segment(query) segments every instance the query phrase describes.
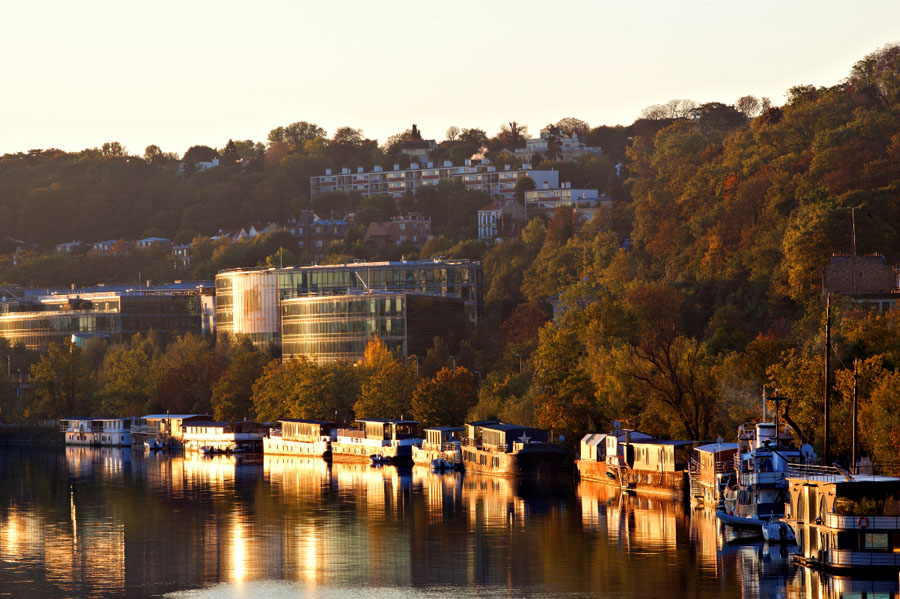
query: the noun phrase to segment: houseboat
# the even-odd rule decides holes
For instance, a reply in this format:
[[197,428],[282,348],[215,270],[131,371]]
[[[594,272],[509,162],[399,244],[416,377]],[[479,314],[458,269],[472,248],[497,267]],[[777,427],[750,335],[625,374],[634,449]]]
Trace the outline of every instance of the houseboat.
[[412,448],[421,442],[418,433],[419,422],[411,420],[356,419],[357,428],[337,430],[335,439],[332,443],[332,459],[336,461],[368,461],[398,464],[412,464]]
[[785,521],[793,528],[799,549],[794,559],[804,565],[837,573],[853,573],[861,571],[879,571],[890,573],[895,577],[900,570],[900,478],[865,474],[852,475],[835,467],[796,465],[789,466],[787,473],[788,494],[785,507]]
[[207,453],[255,452],[262,450],[262,441],[269,428],[261,423],[242,421],[232,423],[212,421],[193,420],[183,425],[182,442],[185,450]]
[[[781,427],[775,422],[745,423],[738,428],[738,448],[735,460],[735,478],[732,485],[724,490],[723,508],[717,511],[717,517],[733,529],[754,531],[762,534],[762,528],[770,519],[783,517],[788,487],[786,476],[789,464],[801,462],[801,454],[795,445],[795,433],[786,423]],[[811,448],[805,446],[804,451],[807,458],[812,458]]]
[[331,458],[331,445],[335,438],[338,425],[334,422],[315,420],[301,420],[289,419],[280,421],[280,429],[271,429],[268,436],[263,439],[263,451],[267,454],[297,455],[326,458]]
[[76,445],[128,447],[132,444],[131,428],[134,423],[134,418],[69,418],[60,421],[60,429],[65,435],[65,444],[70,445]]
[[616,467],[612,462],[614,457],[624,453],[624,447],[632,440],[648,440],[654,438],[650,435],[630,430],[621,430],[617,428],[616,432],[608,434],[598,433],[588,433],[580,441],[576,465],[580,479],[619,486],[619,480],[616,475]]
[[724,502],[724,490],[733,483],[735,472],[735,459],[739,446],[735,443],[724,443],[720,438],[717,443],[704,445],[695,448],[696,457],[691,459],[689,474],[690,482],[690,494],[691,500],[706,507],[715,508]]
[[619,487],[625,491],[666,495],[679,498],[684,496],[688,487],[687,476],[690,449],[697,443],[690,441],[677,441],[657,439],[647,434],[632,430],[620,430],[617,425],[615,433],[586,435],[580,442],[579,458],[576,462],[580,477],[585,480],[601,482]]
[[463,465],[467,472],[474,472],[501,476],[547,478],[556,476],[567,471],[565,460],[565,451],[557,445],[548,442],[548,436],[545,430],[518,425],[501,423],[474,422],[466,424],[466,437],[462,443],[462,453]]
[[430,466],[438,468],[460,468],[462,464],[461,439],[465,429],[460,427],[430,427],[424,429],[425,437],[420,446],[412,446],[412,459],[415,464]]
[[212,421],[213,417],[207,414],[153,414],[142,417],[136,426],[132,427],[133,444],[155,447],[164,447],[179,449],[183,447],[182,437],[183,433],[183,425],[195,421]]

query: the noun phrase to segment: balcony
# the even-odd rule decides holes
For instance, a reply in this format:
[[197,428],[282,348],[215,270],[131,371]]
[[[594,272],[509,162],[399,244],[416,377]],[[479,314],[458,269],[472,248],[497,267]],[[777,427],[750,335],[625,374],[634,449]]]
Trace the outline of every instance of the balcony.
[[834,566],[853,567],[886,567],[895,568],[900,567],[900,553],[884,552],[863,552],[848,550],[828,549],[828,565]]
[[[826,526],[837,529],[850,530],[900,530],[900,516],[869,516],[849,515],[827,514],[825,522]],[[863,522],[866,526],[860,526],[859,521],[865,518]]]

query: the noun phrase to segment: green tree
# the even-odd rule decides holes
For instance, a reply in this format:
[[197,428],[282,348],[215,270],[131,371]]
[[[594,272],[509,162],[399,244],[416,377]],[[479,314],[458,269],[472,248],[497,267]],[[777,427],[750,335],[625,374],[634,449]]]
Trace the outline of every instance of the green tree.
[[92,384],[89,370],[84,360],[82,352],[78,346],[67,341],[63,343],[52,343],[40,361],[31,368],[35,394],[34,402],[26,409],[26,415],[29,419],[85,416],[93,413],[92,396]]
[[410,361],[405,361],[392,355],[383,341],[374,336],[369,342],[359,366],[362,378],[359,399],[353,407],[357,418],[379,417],[384,418],[397,418],[410,414],[412,395],[416,387],[415,365]]
[[252,398],[253,386],[257,379],[262,376],[265,365],[269,362],[269,358],[264,354],[258,351],[251,344],[247,343],[238,346],[231,358],[230,363],[221,376],[213,385],[212,390],[211,402],[215,418],[219,420],[238,420],[242,418],[256,418]]
[[458,426],[462,424],[468,412],[476,403],[476,396],[474,388],[474,377],[470,371],[461,367],[454,369],[443,367],[433,378],[421,380],[412,396],[412,416],[427,426]]
[[121,344],[110,349],[106,354],[100,367],[97,378],[99,389],[98,394],[103,415],[125,417],[146,413],[151,406],[152,399],[156,396],[155,389],[157,381],[153,377],[152,358],[138,347],[130,348]]

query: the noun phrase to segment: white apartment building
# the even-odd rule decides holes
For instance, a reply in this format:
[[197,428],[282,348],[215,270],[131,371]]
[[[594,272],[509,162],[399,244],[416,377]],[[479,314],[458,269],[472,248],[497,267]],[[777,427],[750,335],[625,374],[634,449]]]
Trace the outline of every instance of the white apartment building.
[[325,175],[310,177],[311,198],[320,197],[323,193],[331,191],[348,192],[356,191],[365,196],[376,194],[386,194],[398,198],[409,192],[414,192],[425,185],[436,185],[440,180],[458,179],[469,189],[485,192],[495,199],[514,199],[517,180],[527,176],[533,179],[537,188],[558,186],[558,171],[548,170],[534,170],[526,163],[519,169],[512,169],[507,165],[504,169],[498,170],[486,160],[474,165],[467,159],[465,166],[455,166],[447,160],[440,167],[429,161],[423,169],[415,162],[406,170],[395,164],[393,170],[385,171],[378,165],[371,172],[359,167],[354,174],[346,167],[338,174],[326,169]]
[[560,207],[571,207],[586,221],[590,221],[597,212],[612,202],[606,195],[600,195],[597,189],[571,189],[571,183],[564,183],[561,188],[555,189],[547,187],[525,192],[525,204],[526,212],[529,218],[542,213],[550,215]]
[[548,127],[541,130],[539,137],[526,140],[526,147],[514,150],[515,156],[527,160],[536,154],[546,157],[550,140],[555,134],[560,144],[560,159],[566,161],[575,159],[585,154],[590,154],[598,156],[602,154],[602,149],[597,146],[588,146],[581,140],[577,134],[568,135],[555,128]]

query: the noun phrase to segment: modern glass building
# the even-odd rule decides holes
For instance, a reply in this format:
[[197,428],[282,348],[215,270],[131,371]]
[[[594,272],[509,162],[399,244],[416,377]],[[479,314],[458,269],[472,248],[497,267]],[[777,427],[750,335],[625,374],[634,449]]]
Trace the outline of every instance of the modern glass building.
[[483,308],[482,289],[482,272],[480,263],[465,261],[424,260],[420,261],[364,263],[283,268],[224,270],[216,275],[216,335],[246,336],[258,345],[279,342],[281,334],[282,301],[293,298],[345,295],[370,291],[412,293],[462,299],[466,315],[472,323],[476,322]]
[[23,342],[29,350],[45,350],[51,343],[74,339],[81,340],[94,336],[120,341],[138,333],[146,334],[152,330],[164,344],[186,333],[202,334],[203,326],[200,290],[171,292],[139,291],[74,294],[0,301],[0,337],[6,338],[13,344]]
[[383,340],[389,349],[407,357],[415,355],[423,358],[437,336],[448,338],[461,335],[467,324],[464,301],[459,298],[396,292],[371,292],[366,294],[291,298],[281,301],[282,353],[284,359],[307,357],[316,362],[344,361],[351,362],[361,359],[368,341],[375,335]]

